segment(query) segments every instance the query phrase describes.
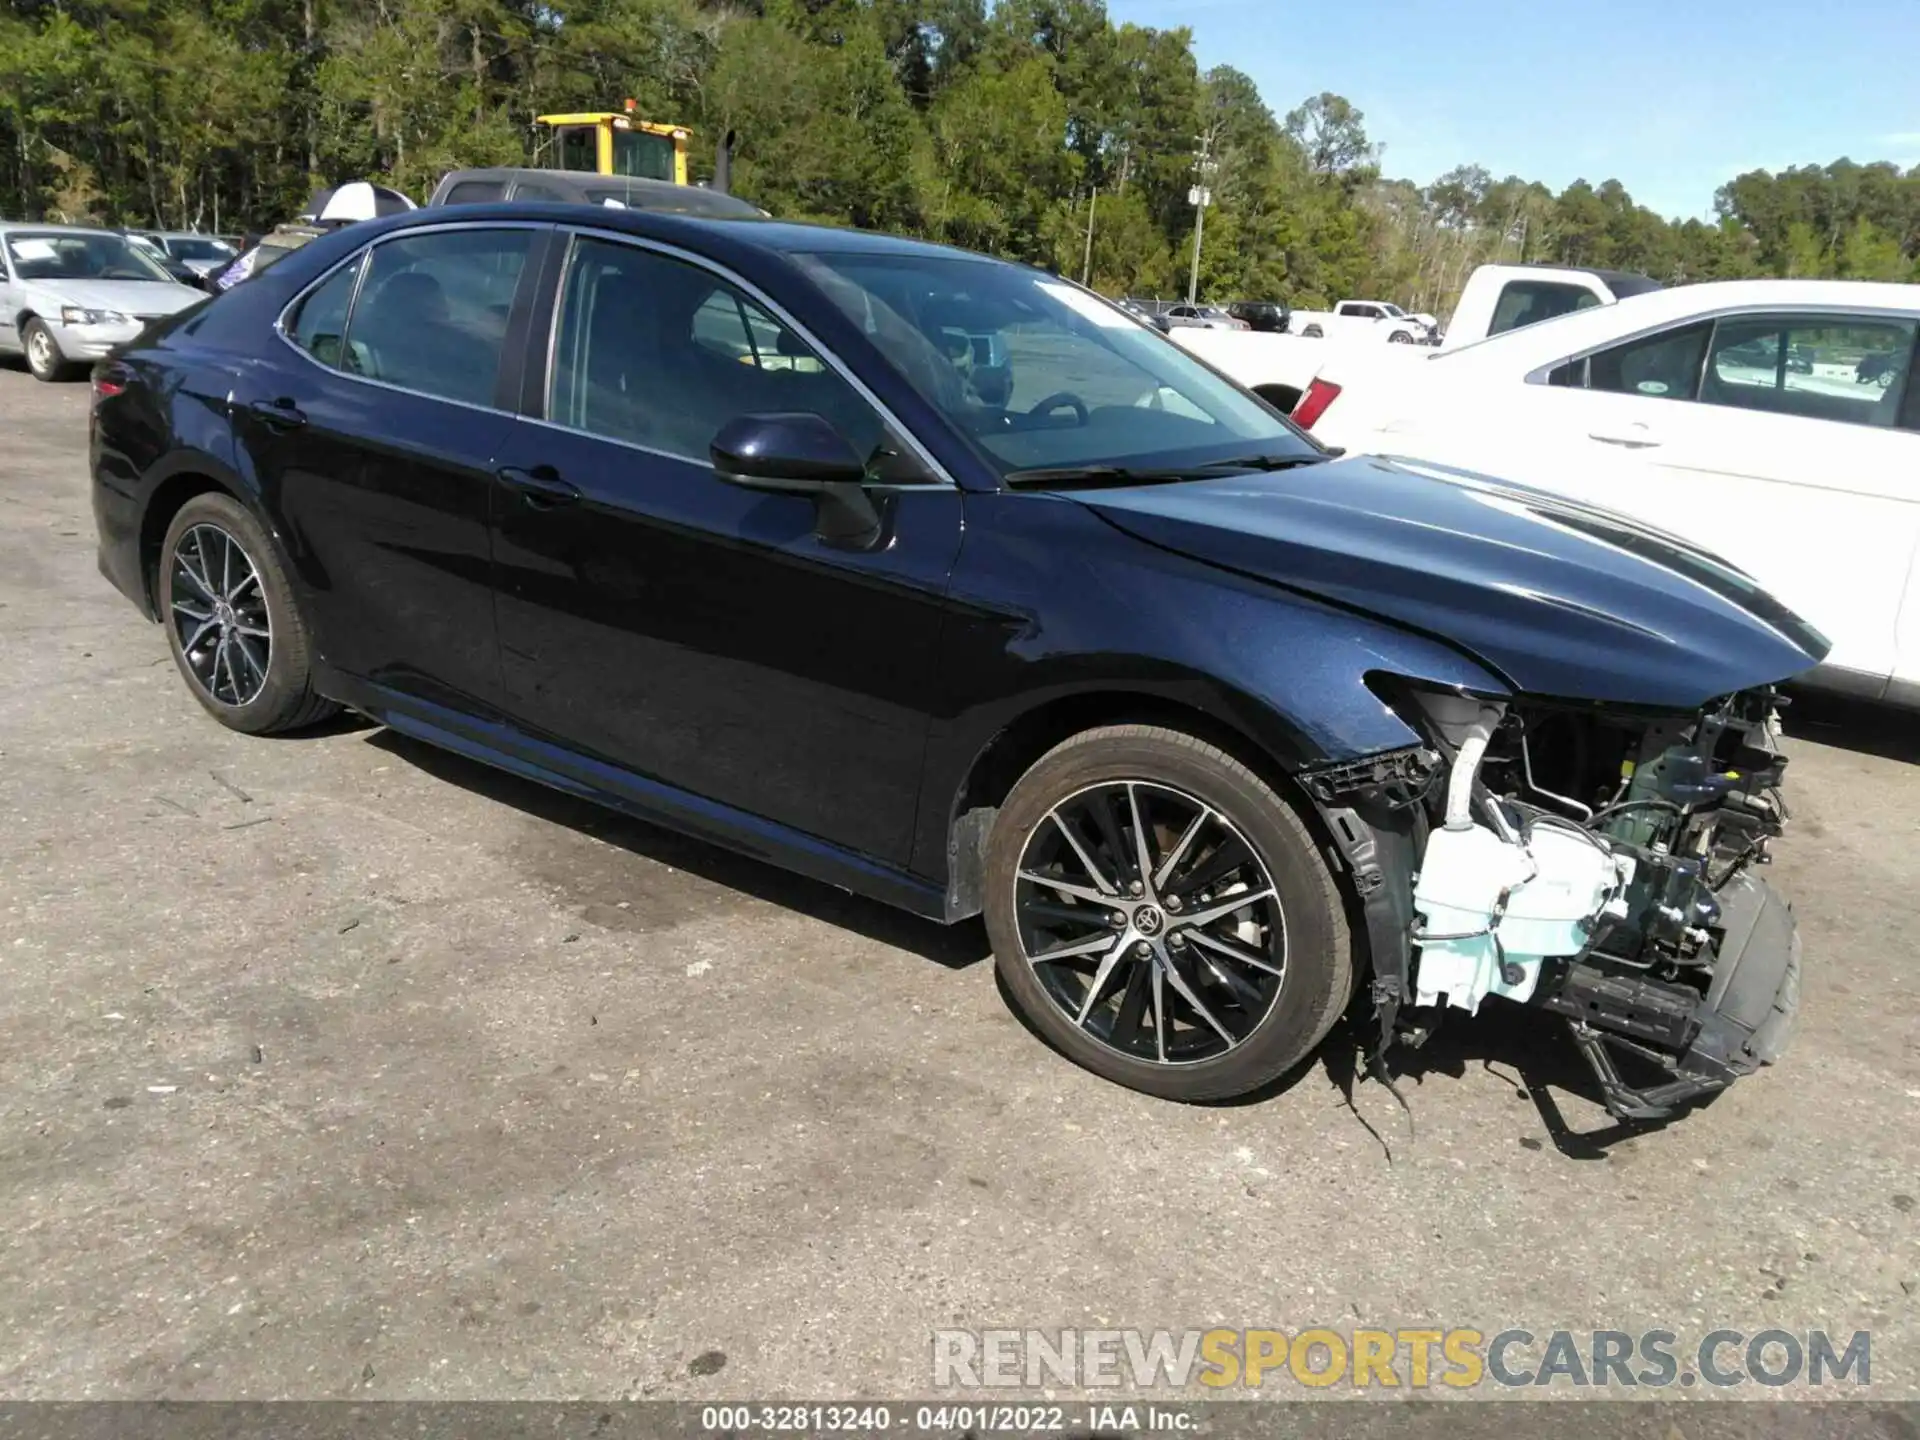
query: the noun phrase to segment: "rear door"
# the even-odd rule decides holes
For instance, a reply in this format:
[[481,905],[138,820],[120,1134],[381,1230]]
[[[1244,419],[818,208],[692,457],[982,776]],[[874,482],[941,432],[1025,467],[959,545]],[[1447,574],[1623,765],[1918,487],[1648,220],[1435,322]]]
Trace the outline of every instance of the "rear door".
[[236,386],[235,433],[240,464],[251,470],[312,600],[311,620],[320,654],[330,665],[392,693],[479,714],[493,710],[499,695],[487,521],[495,456],[510,429],[524,343],[510,343],[521,281],[550,232],[546,226],[489,223],[404,231],[384,239],[336,269],[298,300],[281,323],[284,337]]
[[1907,390],[1917,324],[1904,316],[1778,313],[1720,317],[1615,347],[1586,361],[1588,388],[1557,403],[1579,406],[1581,424],[1566,438],[1581,461],[1568,475],[1589,496],[1694,539],[1739,566],[1827,634],[1834,646],[1828,662],[1877,684],[1895,670],[1900,613],[1920,534],[1920,438],[1897,425]]
[[[717,270],[625,239],[577,236],[558,292],[550,377],[500,451],[495,548],[505,705],[513,722],[560,747],[543,762],[613,784],[595,761],[682,792],[655,798],[687,815],[687,792],[899,866],[906,864],[937,674],[943,598],[961,537],[961,494],[926,467],[872,401],[760,297]],[[708,448],[718,429],[742,413],[794,411],[822,413],[898,487],[875,490],[887,524],[882,541],[858,547],[821,539],[813,499],[731,487],[715,478]]]

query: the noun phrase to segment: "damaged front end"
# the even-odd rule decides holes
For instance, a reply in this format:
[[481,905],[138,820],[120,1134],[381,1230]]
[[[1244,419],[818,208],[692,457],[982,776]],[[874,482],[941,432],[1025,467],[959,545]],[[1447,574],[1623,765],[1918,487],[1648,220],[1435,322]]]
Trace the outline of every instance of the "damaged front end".
[[1302,778],[1330,827],[1360,898],[1374,962],[1372,999],[1380,1023],[1379,1066],[1397,1035],[1422,1039],[1448,1007],[1474,1012],[1489,994],[1564,1016],[1612,1114],[1626,1120],[1660,1119],[1776,1059],[1786,1044],[1799,1001],[1800,947],[1790,909],[1754,872],[1788,817],[1778,792],[1786,761],[1778,750],[1777,696],[1770,687],[1742,691],[1685,717],[1620,707],[1448,693],[1382,680],[1381,697],[1427,739],[1425,745],[1313,771]]

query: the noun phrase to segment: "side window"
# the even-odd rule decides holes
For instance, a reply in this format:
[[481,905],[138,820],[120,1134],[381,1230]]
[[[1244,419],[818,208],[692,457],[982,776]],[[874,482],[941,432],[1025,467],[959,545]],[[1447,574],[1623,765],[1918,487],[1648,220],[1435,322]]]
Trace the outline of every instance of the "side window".
[[563,292],[547,415],[559,424],[707,463],[713,437],[728,421],[748,413],[814,412],[828,419],[861,455],[873,456],[884,446],[884,426],[877,412],[816,354],[754,301],[697,267],[629,245],[581,237],[576,244]]
[[515,185],[513,199],[518,202],[565,202],[570,198],[556,190],[540,184],[521,181]]
[[454,205],[490,203],[501,199],[505,191],[504,184],[497,181],[467,180],[458,182],[450,188],[443,204]]
[[1535,281],[1510,281],[1505,285],[1495,306],[1488,334],[1496,334],[1599,305],[1601,298],[1583,287],[1559,282]]
[[349,332],[350,368],[368,377],[439,397],[477,405],[491,405],[513,295],[536,232],[526,229],[448,230],[410,236],[374,246]]
[[293,342],[321,363],[336,368],[353,368],[343,363],[342,344],[347,325],[348,310],[365,257],[363,253],[336,271],[302,301],[287,331]]
[[1592,355],[1587,361],[1587,384],[1590,389],[1654,398],[1690,400],[1695,397],[1711,323],[1704,322],[1643,337]]
[[1875,317],[1773,316],[1721,321],[1715,333],[1700,398],[1709,403],[1809,418],[1886,427],[1896,425],[1914,351],[1916,322]]

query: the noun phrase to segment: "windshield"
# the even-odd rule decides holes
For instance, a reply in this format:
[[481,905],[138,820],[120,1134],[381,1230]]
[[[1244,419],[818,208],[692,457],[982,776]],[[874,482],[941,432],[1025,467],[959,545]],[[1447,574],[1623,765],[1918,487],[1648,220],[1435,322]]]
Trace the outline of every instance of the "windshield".
[[1378,307],[1390,318],[1405,318],[1407,313],[1395,304],[1388,302],[1382,302]]
[[52,230],[41,232],[8,232],[4,241],[15,275],[22,280],[92,279],[173,282],[169,275],[147,252],[120,235],[92,232]]
[[1319,458],[1322,453],[1261,403],[1207,369],[1148,326],[1096,296],[1041,272],[990,260],[918,254],[821,253],[794,257],[816,284],[851,318],[918,393],[952,420],[996,472],[1082,467],[1172,470],[1248,455]]
[[612,174],[672,182],[676,180],[676,145],[670,137],[639,130],[615,129],[612,134],[613,154]]
[[189,261],[208,261],[233,258],[234,252],[232,248],[219,240],[208,237],[178,237],[167,240],[167,248],[178,258]]

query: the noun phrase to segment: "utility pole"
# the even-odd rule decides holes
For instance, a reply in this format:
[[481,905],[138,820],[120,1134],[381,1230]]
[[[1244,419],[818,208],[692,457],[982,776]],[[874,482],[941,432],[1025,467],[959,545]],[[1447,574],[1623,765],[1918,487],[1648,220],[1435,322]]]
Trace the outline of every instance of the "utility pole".
[[1215,128],[1211,127],[1199,138],[1201,147],[1196,154],[1196,183],[1189,191],[1189,202],[1196,208],[1196,223],[1187,302],[1190,306],[1197,303],[1197,293],[1204,229],[1204,217],[1206,209],[1211,202],[1209,183],[1215,164],[1211,158],[1211,147],[1214,140]]
[[1097,205],[1098,188],[1096,184],[1091,190],[1083,267],[1082,285],[1090,285],[1091,255],[1093,244],[1095,212]]

